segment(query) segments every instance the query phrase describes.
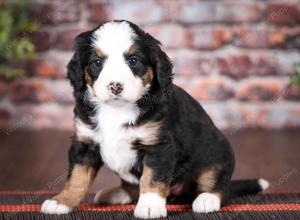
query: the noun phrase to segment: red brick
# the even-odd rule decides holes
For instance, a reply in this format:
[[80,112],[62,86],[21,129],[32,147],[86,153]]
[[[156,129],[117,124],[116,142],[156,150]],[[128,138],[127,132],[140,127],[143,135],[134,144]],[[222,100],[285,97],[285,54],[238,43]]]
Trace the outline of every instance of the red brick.
[[10,95],[12,100],[16,102],[44,102],[52,100],[52,96],[48,90],[47,89],[45,83],[41,80],[17,80],[11,84]]
[[72,90],[68,81],[66,80],[62,80],[54,81],[50,80],[34,79],[25,79],[23,80],[17,80],[12,83],[10,94],[11,99],[15,102],[31,102],[36,103],[47,102],[51,102],[53,101],[63,103],[73,103]]
[[214,2],[192,1],[181,1],[180,10],[178,15],[174,13],[174,15],[180,22],[187,23],[211,23],[216,22],[229,23],[250,22],[254,22],[259,21],[262,17],[262,9],[259,3],[255,2]]
[[224,20],[224,21],[229,23],[250,22],[256,22],[263,18],[263,7],[257,2],[224,2],[223,8],[223,13],[220,20]]
[[249,56],[245,54],[230,54],[232,55],[227,54],[229,55],[219,56],[217,59],[218,68],[219,68],[221,74],[230,76],[237,79],[249,76],[250,74],[249,70],[251,69],[252,62],[250,56]]
[[109,1],[110,5],[107,9],[107,14],[110,20],[111,19],[122,19],[129,20],[139,25],[144,24],[151,24],[160,22],[165,19],[165,15],[164,8],[160,1],[150,0],[146,0],[148,1],[122,1],[122,3],[119,2],[121,1]]
[[190,30],[191,39],[190,42],[190,46],[194,48],[199,49],[210,50],[219,48],[225,44],[231,41],[231,33],[229,29],[224,27],[203,27],[199,26],[191,29]]
[[43,3],[35,4],[33,10],[32,8],[31,17],[32,19],[42,25],[49,24],[56,24],[66,22],[75,22],[79,21],[80,15],[79,6],[78,2],[73,0],[74,1],[54,1]]
[[265,27],[256,27],[252,28],[244,27],[239,27],[235,29],[235,42],[234,40],[235,45],[242,47],[253,48],[264,48],[280,46],[284,46],[286,42],[286,34],[283,29],[272,29]]
[[165,22],[173,23],[177,21],[177,16],[180,9],[181,2],[179,1],[159,1],[160,5],[161,3],[164,9],[164,16]]
[[88,5],[88,9],[90,14],[89,15],[89,21],[92,22],[99,24],[107,20],[108,20],[108,16],[106,11],[108,6],[108,4],[107,3],[103,3],[99,2],[101,3],[89,3]]
[[300,49],[300,26],[297,27],[287,28],[286,27],[285,32],[287,36],[287,48],[292,49],[296,49],[296,48]]
[[52,80],[47,82],[47,87],[49,91],[51,91],[53,98],[54,101],[57,102],[62,103],[73,104],[74,102],[73,94],[73,90],[70,84],[69,80],[65,79],[67,80],[58,80],[52,81]]
[[259,52],[251,54],[251,56],[252,66],[249,72],[249,75],[264,76],[272,75],[276,75],[277,73],[277,68],[278,66],[277,61],[271,54],[264,52]]
[[274,47],[275,46],[281,46],[281,47],[286,45],[287,37],[287,35],[284,29],[278,29],[278,30],[273,32],[269,34],[268,38],[270,46]]
[[0,100],[7,95],[7,89],[8,85],[7,87],[8,82],[2,81],[0,81]]
[[174,65],[174,72],[178,74],[187,75],[206,75],[210,73],[211,72],[211,68],[212,66],[210,58],[207,56],[202,55],[201,52],[197,52],[188,50],[182,50],[174,52],[169,52],[168,54],[172,60]]
[[268,21],[272,23],[279,24],[295,24],[299,23],[300,19],[300,9],[299,7],[300,1],[296,1],[292,2],[270,2],[268,5],[267,9],[267,13]]
[[272,75],[276,74],[276,70],[278,66],[275,58],[271,55],[267,53],[261,52],[263,53],[255,53],[251,54],[242,52],[232,53],[228,52],[223,55],[219,55],[216,59],[219,70],[221,74],[230,76],[234,78],[239,79],[247,77],[253,75],[263,76],[268,75]]
[[75,37],[81,33],[82,32],[90,30],[90,28],[88,27],[73,27],[69,29],[58,30],[54,46],[56,47],[63,50],[73,50],[74,48]]
[[56,75],[60,77],[65,78],[67,73],[67,71],[66,67],[69,62],[71,59],[73,55],[73,52],[65,52],[59,51],[61,52],[55,51],[53,51],[49,53],[48,54],[43,56],[42,58],[45,60],[53,62],[56,65],[58,72]]
[[28,64],[27,70],[31,75],[45,77],[55,77],[58,72],[57,73],[57,69],[54,63],[53,62],[42,59],[39,59],[32,61],[29,63]]
[[145,31],[148,32],[162,43],[164,47],[170,48],[185,47],[188,43],[188,35],[187,31],[184,27],[177,25],[173,24],[170,24],[166,25],[159,25],[149,26],[145,28]]
[[279,80],[264,79],[249,79],[251,80],[246,80],[240,83],[240,84],[237,89],[236,94],[236,98],[242,101],[269,101],[274,100],[274,97],[278,97],[281,94],[282,90],[282,86]]
[[48,31],[40,30],[38,31],[33,33],[29,35],[30,38],[34,44],[37,51],[44,51],[50,49],[51,45],[51,37],[49,32]]
[[200,78],[195,80],[191,80],[191,83],[189,84],[187,89],[193,97],[199,100],[226,100],[232,97],[234,93],[232,81],[231,83],[230,80],[226,80],[225,78]]
[[300,87],[296,85],[292,85],[290,84],[286,86],[284,90],[284,97],[289,100],[293,100],[300,101]]
[[30,75],[41,77],[54,78],[65,78],[67,73],[66,66],[70,59],[71,59],[72,53],[68,52],[62,52],[54,51],[43,55],[33,61],[28,63],[27,71],[31,74]]

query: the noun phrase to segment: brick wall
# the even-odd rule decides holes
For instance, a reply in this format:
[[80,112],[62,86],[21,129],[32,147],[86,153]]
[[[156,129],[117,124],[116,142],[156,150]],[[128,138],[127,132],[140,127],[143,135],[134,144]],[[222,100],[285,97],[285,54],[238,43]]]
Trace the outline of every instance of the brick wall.
[[39,55],[35,61],[28,62],[27,67],[30,77],[19,79],[10,82],[0,81],[0,126],[6,128],[5,132],[10,133],[19,128],[49,128],[72,129],[72,115],[73,101],[69,82],[65,79],[66,73],[65,66],[72,55],[73,39],[79,33],[97,25],[103,21],[111,19],[128,19],[140,25],[162,42],[165,49],[174,62],[176,76],[175,83],[181,86],[199,100],[220,128],[234,131],[241,128],[250,127],[282,128],[300,126],[300,90],[288,84],[288,78],[292,71],[293,63],[300,61],[300,0],[270,1],[264,0],[242,1],[237,0],[231,1],[197,1],[189,0],[177,1],[173,0],[159,1],[152,0],[78,1],[66,0],[62,1],[40,0],[35,6],[31,13],[32,18],[39,22],[41,26],[38,32],[30,36],[36,44]]

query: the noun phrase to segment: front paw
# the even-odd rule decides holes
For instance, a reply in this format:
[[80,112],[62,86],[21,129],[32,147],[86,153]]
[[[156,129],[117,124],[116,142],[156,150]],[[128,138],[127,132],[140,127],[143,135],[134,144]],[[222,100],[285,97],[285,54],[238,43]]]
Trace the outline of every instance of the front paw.
[[60,204],[57,200],[53,199],[49,199],[49,200],[44,201],[41,207],[41,212],[47,214],[66,214],[72,211],[72,208],[67,206],[63,204]]
[[159,196],[158,194],[154,193],[144,193],[146,194],[141,194],[138,202],[136,207],[134,211],[134,216],[138,218],[142,218],[146,219],[147,218],[155,218],[166,217],[167,215],[166,203],[166,199]]
[[194,201],[192,205],[192,208],[194,212],[199,213],[207,213],[219,211],[221,206],[221,202],[220,198],[217,194],[211,193],[201,193]]

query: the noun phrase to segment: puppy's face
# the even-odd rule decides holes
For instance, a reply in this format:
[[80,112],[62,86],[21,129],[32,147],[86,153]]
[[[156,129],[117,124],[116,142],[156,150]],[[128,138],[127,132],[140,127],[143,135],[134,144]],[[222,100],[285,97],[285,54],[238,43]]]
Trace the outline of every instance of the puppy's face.
[[92,48],[93,51],[89,60],[88,66],[86,69],[87,79],[89,76],[92,80],[90,85],[94,94],[100,101],[108,103],[136,102],[145,92],[149,84],[153,77],[153,70],[145,56],[138,47],[135,39],[139,38],[127,22],[110,22],[105,24],[93,33]]
[[76,39],[76,52],[68,65],[68,76],[75,90],[81,90],[85,87],[90,94],[100,102],[114,105],[130,103],[136,103],[146,93],[152,88],[158,88],[163,89],[166,85],[171,83],[172,77],[172,66],[166,54],[160,49],[159,42],[135,25],[127,21],[111,21],[103,24],[94,30],[82,33]]
[[[136,103],[156,83],[159,88],[159,81],[163,79],[161,86],[167,82],[171,84],[171,72],[172,66],[166,54],[162,52],[159,46],[159,42],[144,32],[134,24],[126,21],[112,21],[105,23],[96,29],[79,35],[76,43],[77,51],[73,58],[77,57],[81,71],[79,71],[82,76],[81,80],[83,80],[82,86],[86,86],[90,94],[102,103],[118,105],[116,104]],[[70,67],[72,60],[67,67],[69,71],[68,75],[74,87],[74,79],[71,69],[75,67]],[[77,77],[75,80],[80,80]],[[165,68],[169,65],[168,69]]]

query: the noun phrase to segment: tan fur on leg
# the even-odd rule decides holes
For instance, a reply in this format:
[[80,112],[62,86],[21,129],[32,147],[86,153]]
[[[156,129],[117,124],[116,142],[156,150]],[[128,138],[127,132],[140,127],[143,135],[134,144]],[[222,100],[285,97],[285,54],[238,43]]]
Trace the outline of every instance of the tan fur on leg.
[[145,165],[144,166],[143,173],[140,182],[140,197],[134,212],[134,216],[140,218],[158,218],[167,216],[166,202],[166,198],[169,193],[169,186],[162,182],[158,182],[153,180],[153,173],[151,168]]
[[198,192],[212,192],[215,187],[218,180],[218,177],[220,172],[222,168],[221,165],[213,165],[215,166],[208,167],[201,170],[196,177],[197,188]]
[[96,172],[95,169],[89,166],[85,165],[80,165],[76,164],[73,169],[71,175],[69,179],[66,183],[62,192],[55,196],[53,199],[57,200],[60,204],[63,204],[69,207],[74,207],[78,206],[81,200],[83,199],[87,192],[91,184],[95,177]]
[[169,187],[164,183],[160,182],[156,182],[152,180],[153,175],[152,173],[152,169],[149,167],[145,165],[144,166],[143,173],[141,178],[140,181],[140,194],[151,192],[157,193],[159,195],[163,198],[165,198],[168,196],[169,192]]

